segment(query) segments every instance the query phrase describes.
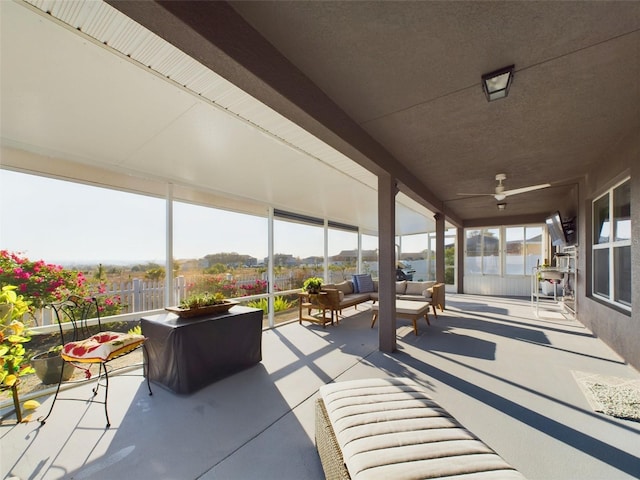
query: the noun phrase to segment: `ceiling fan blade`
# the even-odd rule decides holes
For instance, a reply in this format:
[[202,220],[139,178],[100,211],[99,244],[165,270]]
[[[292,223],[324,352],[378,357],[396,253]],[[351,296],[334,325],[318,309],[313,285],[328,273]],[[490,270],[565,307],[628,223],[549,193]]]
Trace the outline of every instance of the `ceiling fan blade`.
[[545,184],[541,184],[532,186],[524,187],[516,189],[508,190],[501,192],[501,195],[507,196],[519,194],[541,189],[546,188],[551,186],[551,184],[547,183]]
[[492,196],[495,194],[491,193],[458,193],[455,195],[466,196]]

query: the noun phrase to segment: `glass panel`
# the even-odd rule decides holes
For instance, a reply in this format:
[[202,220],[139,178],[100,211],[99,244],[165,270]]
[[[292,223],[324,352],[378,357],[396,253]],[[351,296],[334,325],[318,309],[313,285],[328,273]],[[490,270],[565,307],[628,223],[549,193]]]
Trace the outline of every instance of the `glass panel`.
[[329,283],[336,283],[351,278],[352,275],[356,273],[358,256],[357,245],[357,232],[335,229],[329,229],[328,234],[329,270]]
[[280,220],[274,220],[274,266],[275,290],[285,290],[301,288],[305,279],[311,277],[324,277],[324,228],[320,226],[298,223]]
[[373,278],[378,278],[378,236],[363,234],[361,236],[362,260],[362,273],[370,273]]
[[609,194],[608,193],[593,203],[593,240],[594,244],[608,243],[610,239],[609,199]]
[[507,275],[522,275],[525,273],[524,268],[524,252],[525,248],[524,239],[524,227],[509,227],[505,229],[506,237],[506,258],[505,256],[506,272]]
[[615,285],[614,300],[631,307],[631,247],[628,246],[614,248],[614,261]]
[[456,252],[456,229],[450,229],[445,232],[445,284],[451,285],[455,284],[455,274]]
[[542,227],[525,227],[525,273],[530,274],[535,266],[543,262],[542,255],[542,237],[543,231]]
[[408,279],[418,281],[435,280],[435,241],[430,241],[430,235],[435,239],[435,234],[424,234],[406,235],[401,238],[402,251],[400,261],[398,266],[403,272]]
[[615,223],[614,232],[614,237],[615,241],[627,240],[631,240],[631,205],[630,196],[631,192],[630,181],[626,181],[625,183],[614,189],[613,197],[614,203],[614,214],[613,219]]
[[484,229],[483,242],[483,274],[500,274],[500,229],[497,228]]
[[231,212],[210,207],[174,201],[174,254],[178,267],[177,274],[183,276],[186,282],[186,294],[208,292],[213,293],[220,292],[228,298],[234,298],[267,293],[267,276],[265,263],[267,255],[267,218]]
[[[105,301],[103,315],[109,315],[164,307],[164,287],[163,283],[165,260],[165,201],[158,198],[4,170],[0,170],[0,250],[5,251],[0,262],[7,261],[11,253],[19,254],[21,265],[16,268],[0,267],[0,284],[17,284],[22,294],[36,306],[56,300],[56,285],[67,287],[71,292],[81,295],[96,295]],[[138,297],[141,301],[134,303],[129,293],[123,294],[122,285],[130,293],[133,281],[139,282],[152,273],[154,285],[149,287]],[[40,311],[36,315],[39,322]]]
[[481,230],[467,230],[466,233],[465,249],[466,253],[465,258],[465,274],[482,274],[482,234]]
[[593,252],[593,283],[594,281],[593,292],[609,298],[609,248],[605,248],[603,249],[595,249]]

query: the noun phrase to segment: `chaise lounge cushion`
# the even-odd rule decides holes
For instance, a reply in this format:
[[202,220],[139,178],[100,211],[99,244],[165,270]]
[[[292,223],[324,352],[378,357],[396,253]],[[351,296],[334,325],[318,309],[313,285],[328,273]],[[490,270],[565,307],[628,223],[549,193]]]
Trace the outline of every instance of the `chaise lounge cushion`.
[[369,480],[378,479],[425,479],[429,478],[520,479],[524,477],[429,397],[425,388],[406,378],[381,378],[346,381],[321,386],[319,393],[351,479]]

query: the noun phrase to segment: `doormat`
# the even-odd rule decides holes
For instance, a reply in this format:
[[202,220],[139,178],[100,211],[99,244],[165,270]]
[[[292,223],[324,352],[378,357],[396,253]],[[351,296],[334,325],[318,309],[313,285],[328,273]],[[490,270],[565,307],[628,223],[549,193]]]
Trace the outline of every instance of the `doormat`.
[[640,380],[629,379],[574,371],[573,373],[577,382],[594,411],[602,413],[613,417],[640,422]]

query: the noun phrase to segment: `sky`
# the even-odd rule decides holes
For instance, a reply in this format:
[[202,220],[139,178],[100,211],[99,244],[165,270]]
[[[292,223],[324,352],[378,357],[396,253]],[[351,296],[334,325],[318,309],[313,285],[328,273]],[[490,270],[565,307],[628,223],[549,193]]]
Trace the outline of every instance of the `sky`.
[[[165,262],[165,229],[166,215],[164,199],[155,198],[0,169],[0,249],[21,252],[32,260],[42,259],[50,263],[134,263],[148,261]],[[250,255],[260,260],[267,256],[267,219],[177,202],[174,207],[174,259],[200,258],[211,253],[232,252]],[[312,229],[288,222],[277,222],[275,229],[275,253],[286,253],[303,258],[323,255],[323,230],[319,227]],[[357,248],[356,235],[332,232],[329,241],[329,255],[334,255],[343,250]],[[424,238],[405,237],[401,247],[406,253],[425,250]],[[369,237],[362,249],[377,249],[375,239]]]

